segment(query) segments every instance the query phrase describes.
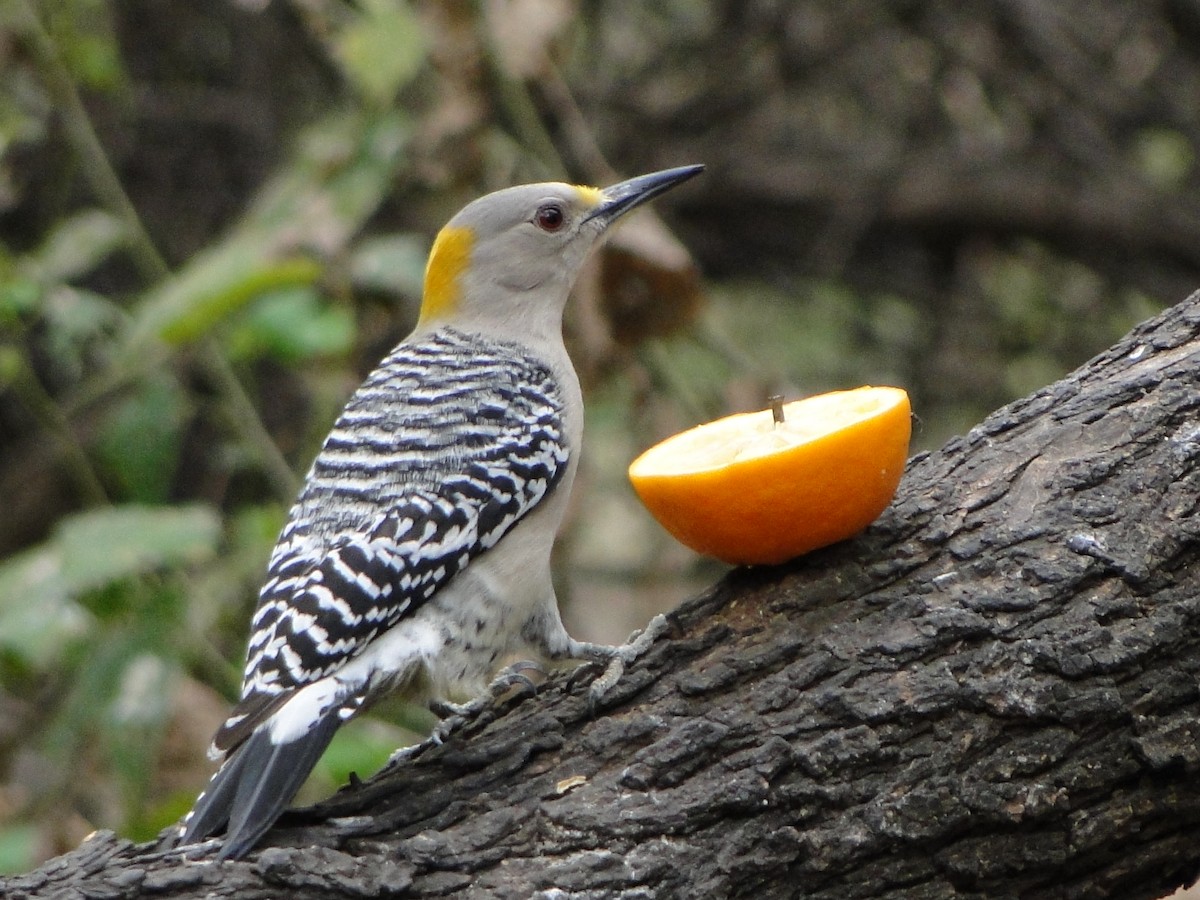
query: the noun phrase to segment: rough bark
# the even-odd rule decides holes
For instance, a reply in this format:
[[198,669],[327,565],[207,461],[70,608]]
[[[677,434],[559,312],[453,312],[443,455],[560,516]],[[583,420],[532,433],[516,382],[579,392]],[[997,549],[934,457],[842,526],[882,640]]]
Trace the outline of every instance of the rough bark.
[[1200,817],[1200,689],[1200,294],[1195,294],[1056,384],[999,411],[942,450],[912,459],[894,506],[861,537],[781,568],[736,571],[671,615],[672,629],[626,676],[601,709],[589,711],[584,683],[555,680],[541,695],[486,714],[449,740],[310,810],[291,814],[245,862],[215,864],[156,845],[134,845],[106,834],[6,885],[5,897],[245,897],[292,896],[707,897],[1160,896],[1196,875],[1194,832]]

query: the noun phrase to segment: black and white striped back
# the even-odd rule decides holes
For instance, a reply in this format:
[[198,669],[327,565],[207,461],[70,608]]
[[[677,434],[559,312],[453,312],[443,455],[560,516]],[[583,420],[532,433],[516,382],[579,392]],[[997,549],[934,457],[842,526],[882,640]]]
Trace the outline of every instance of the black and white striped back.
[[271,558],[252,627],[242,699],[213,742],[219,752],[237,745],[296,689],[339,670],[381,632],[415,610],[547,496],[565,474],[571,450],[564,435],[561,392],[549,368],[514,344],[492,341],[447,327],[417,342],[400,344],[352,396],[318,455]]

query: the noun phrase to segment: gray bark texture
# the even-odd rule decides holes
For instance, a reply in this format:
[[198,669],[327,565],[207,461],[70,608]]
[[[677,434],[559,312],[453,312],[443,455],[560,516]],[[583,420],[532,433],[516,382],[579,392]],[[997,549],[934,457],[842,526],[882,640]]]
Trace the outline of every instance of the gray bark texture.
[[996,412],[965,436],[911,460],[896,502],[859,538],[777,568],[739,569],[671,614],[671,631],[632,667],[599,709],[589,709],[586,679],[554,679],[538,695],[487,711],[449,739],[310,809],[289,814],[246,861],[213,863],[210,854],[170,850],[170,839],[139,846],[102,832],[68,854],[0,886],[4,897],[589,897],[1095,897],[1156,898],[1193,879],[1198,869],[1195,836],[1200,819],[1200,293],[1146,324],[1060,382]]

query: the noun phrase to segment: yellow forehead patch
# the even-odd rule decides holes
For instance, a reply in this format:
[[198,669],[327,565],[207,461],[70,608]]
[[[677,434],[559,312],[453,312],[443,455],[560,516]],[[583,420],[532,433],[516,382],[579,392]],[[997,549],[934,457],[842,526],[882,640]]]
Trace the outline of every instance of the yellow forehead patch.
[[590,207],[594,207],[603,201],[604,197],[603,192],[599,188],[588,186],[574,185],[584,203]]
[[426,267],[420,321],[424,322],[447,317],[453,314],[461,298],[461,276],[468,266],[475,235],[470,228],[444,227],[436,237]]

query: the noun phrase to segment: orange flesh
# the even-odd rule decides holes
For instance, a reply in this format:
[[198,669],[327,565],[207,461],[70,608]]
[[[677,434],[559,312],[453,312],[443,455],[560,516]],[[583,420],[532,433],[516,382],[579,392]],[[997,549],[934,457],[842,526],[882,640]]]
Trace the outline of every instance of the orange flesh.
[[784,423],[776,424],[770,410],[731,416],[681,433],[648,450],[630,465],[629,476],[641,500],[667,530],[696,551],[733,563],[777,563],[854,535],[877,517],[893,498],[907,457],[911,411],[906,393],[898,388],[865,388],[817,396],[783,405]]

